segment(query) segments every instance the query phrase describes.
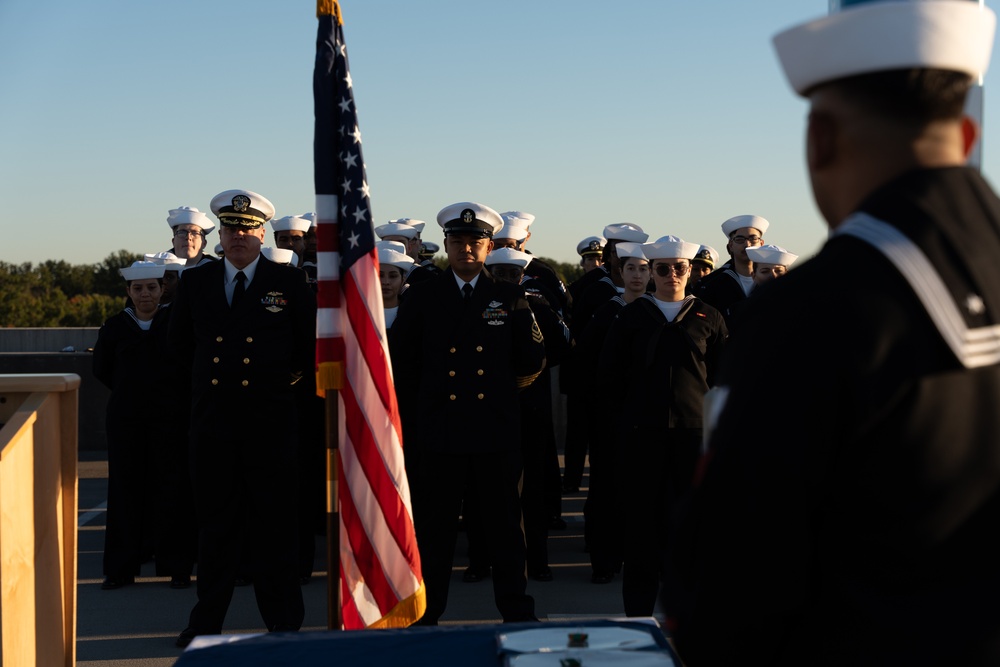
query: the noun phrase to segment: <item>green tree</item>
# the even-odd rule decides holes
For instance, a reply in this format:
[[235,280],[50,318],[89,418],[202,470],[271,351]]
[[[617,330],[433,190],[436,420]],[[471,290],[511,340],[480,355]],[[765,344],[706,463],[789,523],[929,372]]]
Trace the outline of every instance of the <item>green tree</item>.
[[66,295],[52,282],[50,273],[43,275],[28,263],[17,265],[0,262],[0,324],[9,327],[50,327],[59,326],[67,307]]
[[551,258],[538,257],[543,261],[553,268],[558,277],[567,285],[573,282],[583,275],[584,272],[582,266],[565,262],[560,262]]
[[51,277],[51,281],[68,297],[90,294],[94,289],[95,265],[72,265],[63,260],[48,260],[39,265],[38,270],[43,278],[47,274]]
[[113,296],[102,294],[88,294],[86,295],[77,295],[68,300],[66,311],[59,326],[79,327],[99,326],[112,316],[121,311],[126,301],[123,296]]
[[129,252],[123,249],[111,254],[94,267],[93,292],[110,295],[121,294],[123,282],[119,270],[129,266],[134,262],[143,259],[143,255]]

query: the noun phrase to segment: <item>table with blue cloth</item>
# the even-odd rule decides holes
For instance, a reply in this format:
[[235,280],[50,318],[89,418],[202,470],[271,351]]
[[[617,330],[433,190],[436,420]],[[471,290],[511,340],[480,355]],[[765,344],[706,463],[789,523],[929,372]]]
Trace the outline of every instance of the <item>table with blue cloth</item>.
[[504,665],[506,657],[498,646],[498,635],[502,633],[509,636],[521,630],[566,628],[566,633],[586,633],[596,628],[624,628],[648,633],[652,643],[648,648],[636,650],[662,654],[668,657],[679,667],[681,663],[658,626],[653,623],[638,621],[587,620],[576,622],[513,623],[509,624],[423,627],[390,630],[318,631],[295,633],[269,633],[187,651],[175,662],[175,667],[195,667],[208,664],[212,667],[293,664],[297,667],[327,666],[331,664],[378,666],[405,666],[464,667]]

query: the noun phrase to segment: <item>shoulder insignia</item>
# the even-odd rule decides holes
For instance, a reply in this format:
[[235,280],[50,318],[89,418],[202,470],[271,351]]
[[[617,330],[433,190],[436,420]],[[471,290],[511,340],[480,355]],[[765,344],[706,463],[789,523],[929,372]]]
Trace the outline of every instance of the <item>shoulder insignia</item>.
[[539,328],[536,321],[533,320],[532,327],[532,338],[535,343],[543,343],[544,341],[542,333]]

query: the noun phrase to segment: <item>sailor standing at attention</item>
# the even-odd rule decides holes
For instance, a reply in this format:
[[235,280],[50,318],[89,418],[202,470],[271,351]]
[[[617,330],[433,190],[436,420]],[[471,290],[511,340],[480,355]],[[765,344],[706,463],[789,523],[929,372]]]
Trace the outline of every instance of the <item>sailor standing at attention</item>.
[[[301,270],[272,262],[261,255],[265,224],[274,214],[274,206],[259,194],[244,190],[228,190],[214,197],[210,207],[220,221],[225,260],[186,270],[180,282],[170,324],[170,339],[177,353],[192,369],[192,391],[190,444],[199,529],[197,584],[198,601],[176,645],[185,646],[197,635],[221,633],[242,556],[247,554],[259,611],[269,632],[299,630],[304,614],[297,564],[297,431],[294,386],[314,365],[315,299]],[[283,419],[258,418],[262,405]]]
[[[534,621],[534,600],[526,594],[525,553],[518,488],[522,472],[518,391],[530,385],[543,369],[546,353],[543,338],[520,286],[498,281],[483,266],[492,246],[492,236],[504,223],[495,210],[477,203],[462,202],[443,208],[436,217],[444,232],[449,268],[438,276],[409,287],[389,336],[404,436],[407,468],[411,475],[414,517],[427,591],[427,610],[419,624],[435,625],[446,607],[462,497],[468,485],[476,494],[477,509],[486,529],[496,605],[505,621]],[[506,428],[494,428],[497,414],[506,415]]]

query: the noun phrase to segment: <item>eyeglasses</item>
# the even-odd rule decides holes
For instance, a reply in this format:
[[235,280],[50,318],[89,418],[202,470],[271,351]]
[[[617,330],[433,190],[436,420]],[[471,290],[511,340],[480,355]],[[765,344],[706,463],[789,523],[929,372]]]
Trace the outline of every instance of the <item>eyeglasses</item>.
[[750,245],[755,246],[762,241],[762,237],[756,235],[746,236],[739,235],[731,237],[731,241],[738,245],[742,245],[746,244]]
[[661,277],[665,277],[673,274],[678,276],[682,276],[687,274],[690,268],[690,264],[681,263],[676,264],[659,264],[654,267],[654,270],[657,275]]
[[523,269],[518,266],[495,264],[489,267],[489,271],[497,279],[518,284],[523,276]]
[[197,237],[204,237],[205,233],[200,230],[179,230],[175,230],[173,236],[179,238],[184,238],[192,236]]

